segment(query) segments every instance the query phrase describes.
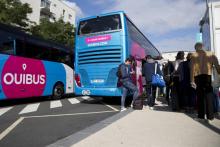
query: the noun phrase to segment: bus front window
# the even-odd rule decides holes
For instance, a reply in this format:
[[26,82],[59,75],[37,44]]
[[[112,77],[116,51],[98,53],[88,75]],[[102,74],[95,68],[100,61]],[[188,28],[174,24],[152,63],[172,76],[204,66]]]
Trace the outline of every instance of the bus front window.
[[82,20],[79,24],[79,28],[78,35],[86,35],[94,33],[98,33],[108,31],[112,31],[121,29],[121,26],[120,15],[116,14],[117,15],[112,15],[99,17],[83,21]]

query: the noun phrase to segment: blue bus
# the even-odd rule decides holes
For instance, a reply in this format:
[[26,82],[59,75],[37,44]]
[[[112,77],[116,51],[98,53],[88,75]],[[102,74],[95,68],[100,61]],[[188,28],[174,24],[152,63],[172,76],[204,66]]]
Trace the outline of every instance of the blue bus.
[[70,48],[64,46],[53,42],[41,39],[25,33],[18,28],[10,26],[4,24],[0,24],[0,100],[4,100],[25,98],[47,96],[51,96],[55,99],[61,98],[64,94],[68,94],[73,93],[74,89],[73,60],[73,54]]
[[137,86],[141,95],[143,91],[142,74],[142,62],[146,55],[150,55],[155,58],[161,57],[160,53],[156,48],[141,32],[134,24],[124,12],[120,11],[118,12],[109,13],[82,19],[79,20],[77,30],[76,36],[75,59],[75,94],[78,95],[108,96],[121,96],[121,90],[118,84],[118,79],[116,75],[117,69],[119,64],[123,63],[127,57],[132,57],[134,60],[132,67],[135,73],[132,77],[133,81]]

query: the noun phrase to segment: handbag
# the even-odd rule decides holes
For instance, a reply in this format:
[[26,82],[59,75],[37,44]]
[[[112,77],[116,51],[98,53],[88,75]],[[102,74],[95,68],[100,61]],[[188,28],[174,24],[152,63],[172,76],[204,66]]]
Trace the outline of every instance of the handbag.
[[213,68],[212,73],[212,84],[213,88],[219,88],[220,86],[220,77],[218,73],[217,72],[216,68]]
[[155,63],[155,72],[152,76],[152,80],[151,84],[154,86],[161,87],[165,87],[165,82],[163,78],[164,77],[158,74],[157,73],[157,63]]

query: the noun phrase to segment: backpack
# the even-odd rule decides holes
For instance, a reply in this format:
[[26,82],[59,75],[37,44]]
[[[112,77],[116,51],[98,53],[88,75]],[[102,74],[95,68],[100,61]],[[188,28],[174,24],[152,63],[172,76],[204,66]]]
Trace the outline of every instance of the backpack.
[[122,74],[121,65],[122,65],[121,63],[118,67],[116,74],[118,78],[122,78]]

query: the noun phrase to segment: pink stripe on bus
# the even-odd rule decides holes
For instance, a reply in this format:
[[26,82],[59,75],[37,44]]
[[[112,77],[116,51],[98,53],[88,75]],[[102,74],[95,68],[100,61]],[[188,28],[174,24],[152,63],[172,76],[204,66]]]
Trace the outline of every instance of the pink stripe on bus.
[[85,40],[87,44],[100,42],[107,41],[111,40],[111,35],[104,35],[102,36],[98,36],[86,38]]

